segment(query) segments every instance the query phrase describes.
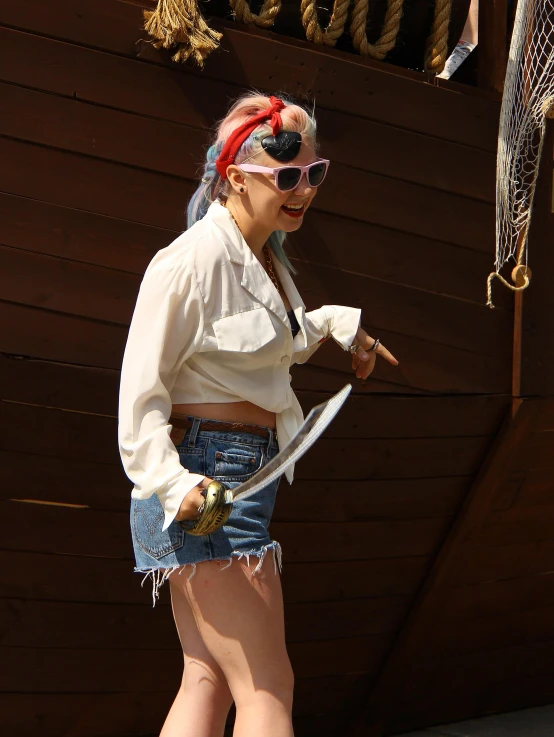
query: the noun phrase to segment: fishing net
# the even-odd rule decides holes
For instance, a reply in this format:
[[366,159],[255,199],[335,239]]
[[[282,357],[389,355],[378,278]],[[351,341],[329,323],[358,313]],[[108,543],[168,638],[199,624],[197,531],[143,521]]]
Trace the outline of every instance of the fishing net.
[[[519,0],[514,24],[501,109],[497,157],[496,200],[496,253],[495,270],[488,278],[488,305],[492,308],[492,280],[497,277],[506,286],[515,291],[525,289],[529,283],[527,268],[527,239],[534,195],[543,145],[547,114],[554,106],[554,0]],[[519,268],[519,278],[513,286],[499,272],[510,261]]]

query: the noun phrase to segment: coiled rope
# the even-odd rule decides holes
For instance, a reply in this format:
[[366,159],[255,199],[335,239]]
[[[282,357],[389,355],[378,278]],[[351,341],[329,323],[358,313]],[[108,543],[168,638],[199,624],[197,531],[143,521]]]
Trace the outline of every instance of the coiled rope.
[[395,45],[401,22],[404,0],[388,0],[387,8],[380,38],[372,45],[367,38],[367,20],[369,0],[354,0],[350,31],[355,49],[361,54],[381,61]]
[[425,71],[435,74],[440,74],[444,69],[448,54],[448,38],[452,7],[452,0],[436,0],[435,4],[433,24],[426,48],[424,67]]
[[[381,35],[373,45],[369,42],[367,36],[367,20],[370,0],[334,0],[331,17],[325,31],[321,27],[318,16],[317,0],[300,0],[301,19],[309,41],[331,47],[335,45],[344,32],[351,3],[353,3],[350,31],[355,49],[362,55],[381,61],[395,45],[399,31],[403,10],[404,0],[388,0]],[[218,48],[222,34],[209,27],[199,9],[199,0],[159,0],[155,11],[144,11],[145,29],[155,40],[154,46],[166,48],[177,46],[177,50],[172,57],[174,61],[185,61],[192,58],[200,68],[209,54]],[[437,74],[443,70],[448,52],[448,34],[453,0],[436,0],[432,30],[427,43],[425,58],[425,71]],[[281,9],[282,0],[265,0],[259,14],[252,13],[248,0],[229,0],[236,19],[243,23],[264,28],[272,27]]]
[[316,0],[301,0],[301,11],[302,23],[305,29],[307,40],[315,43],[333,47],[344,32],[351,0],[334,0],[333,11],[326,29],[323,31],[319,22]]
[[252,13],[248,0],[230,0],[231,6],[238,21],[246,24],[255,25],[263,28],[267,28],[272,26],[281,8],[281,0],[265,0],[259,14]]

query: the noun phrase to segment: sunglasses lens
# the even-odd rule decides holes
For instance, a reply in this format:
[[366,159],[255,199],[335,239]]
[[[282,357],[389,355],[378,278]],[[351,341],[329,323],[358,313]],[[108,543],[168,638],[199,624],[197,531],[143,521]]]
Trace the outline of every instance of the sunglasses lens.
[[316,187],[320,185],[323,180],[325,176],[326,171],[326,167],[325,163],[315,163],[309,170],[308,174],[308,178],[309,182],[312,187]]
[[301,175],[301,170],[297,167],[287,167],[278,171],[277,180],[277,187],[282,191],[287,191],[295,188],[299,183]]

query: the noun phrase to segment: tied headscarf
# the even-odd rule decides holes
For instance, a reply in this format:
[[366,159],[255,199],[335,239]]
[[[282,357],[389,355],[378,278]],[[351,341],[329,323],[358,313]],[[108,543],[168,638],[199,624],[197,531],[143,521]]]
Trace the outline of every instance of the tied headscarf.
[[227,169],[230,164],[234,163],[235,158],[241,146],[251,133],[264,121],[268,119],[274,136],[278,133],[282,126],[282,119],[279,112],[285,108],[285,104],[281,99],[271,96],[270,99],[271,104],[269,108],[246,121],[229,136],[216,162],[216,168],[222,179],[226,180]]

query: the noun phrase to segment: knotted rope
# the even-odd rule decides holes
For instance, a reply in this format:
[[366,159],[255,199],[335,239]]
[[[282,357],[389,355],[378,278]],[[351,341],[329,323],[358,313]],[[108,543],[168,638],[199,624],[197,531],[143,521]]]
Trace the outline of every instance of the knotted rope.
[[[218,48],[222,34],[209,27],[199,9],[198,0],[159,0],[155,11],[144,11],[145,29],[155,39],[154,46],[166,48],[177,46],[177,50],[172,57],[174,61],[185,61],[191,57],[201,68],[209,54]],[[404,0],[388,0],[381,35],[374,45],[367,40],[367,19],[370,0],[353,0],[353,6],[350,31],[355,49],[362,55],[381,61],[395,45],[401,22]],[[352,0],[334,0],[332,15],[324,31],[318,20],[317,0],[301,0],[301,16],[307,39],[311,42],[333,47],[344,32]],[[452,0],[436,0],[433,25],[426,49],[425,70],[437,74],[443,70],[448,50],[448,35],[452,4]],[[243,23],[265,28],[271,27],[281,9],[282,0],[265,0],[259,14],[252,13],[248,0],[229,0],[236,19]]]
[[368,0],[354,0],[354,5],[350,30],[353,40],[354,47],[358,50],[361,55],[368,56],[381,61],[395,45],[400,25],[404,0],[388,0],[388,3],[381,35],[375,44],[369,43],[366,32],[368,9],[369,4]]
[[249,5],[248,0],[229,0],[236,18],[240,22],[266,28],[270,27],[274,24],[275,19],[281,8],[281,0],[265,0],[259,14],[252,13]]
[[215,31],[208,26],[198,6],[197,0],[159,0],[155,11],[144,11],[145,25],[145,30],[158,41],[153,44],[157,48],[169,48],[178,44],[178,49],[172,57],[174,61],[185,61],[192,57],[197,64],[202,68],[205,59],[211,52],[218,48],[222,34]]
[[448,55],[448,37],[452,6],[452,0],[436,0],[435,4],[433,26],[427,43],[424,67],[426,71],[434,74],[438,74],[443,71]]
[[351,0],[334,0],[332,15],[324,32],[319,24],[316,0],[301,0],[301,11],[302,23],[306,31],[306,37],[311,42],[328,46],[333,47],[344,32]]

